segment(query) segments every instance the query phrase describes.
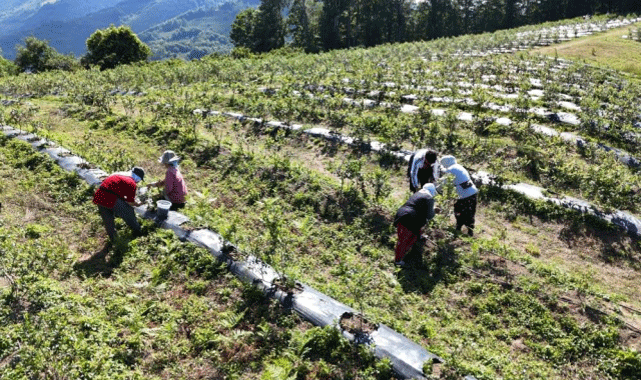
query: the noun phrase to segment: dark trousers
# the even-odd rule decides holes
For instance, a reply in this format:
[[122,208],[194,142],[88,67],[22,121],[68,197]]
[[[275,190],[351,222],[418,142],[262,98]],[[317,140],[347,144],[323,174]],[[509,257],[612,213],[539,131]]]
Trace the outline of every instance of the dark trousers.
[[171,211],[176,211],[185,207],[185,203],[173,203],[172,201],[172,204],[170,208]]
[[117,234],[115,227],[115,217],[117,216],[124,220],[125,222],[134,232],[139,233],[141,232],[141,228],[139,224],[134,210],[131,206],[121,199],[118,199],[115,204],[113,209],[108,208],[98,205],[99,212],[108,235],[112,242]]
[[457,200],[454,205],[454,212],[456,219],[456,228],[460,230],[462,226],[466,226],[467,228],[471,230],[474,228],[475,220],[475,216],[477,204],[477,194],[461,199]]

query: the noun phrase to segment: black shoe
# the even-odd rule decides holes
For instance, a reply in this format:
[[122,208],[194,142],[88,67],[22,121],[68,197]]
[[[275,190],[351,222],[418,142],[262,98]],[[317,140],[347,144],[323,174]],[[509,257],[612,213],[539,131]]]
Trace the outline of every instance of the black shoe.
[[473,230],[474,229],[469,229],[469,227],[467,232],[468,236],[472,237],[474,233]]

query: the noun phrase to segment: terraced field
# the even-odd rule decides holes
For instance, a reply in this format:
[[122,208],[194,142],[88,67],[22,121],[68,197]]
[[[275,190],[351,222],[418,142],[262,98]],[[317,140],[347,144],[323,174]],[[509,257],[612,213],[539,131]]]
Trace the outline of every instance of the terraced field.
[[[488,35],[309,55],[283,52],[244,59],[217,57],[188,63],[173,61],[68,75],[53,73],[0,79],[2,123],[48,138],[109,173],[140,164],[152,179],[163,175],[156,159],[164,149],[173,149],[185,158],[181,165],[190,190],[186,228],[215,230],[235,246],[234,260],[258,257],[287,279],[302,282],[361,312],[371,323],[389,326],[444,360],[422,368],[425,378],[639,379],[641,328],[639,217],[640,82],[637,76],[558,58],[505,50],[504,42],[539,35],[530,28]],[[114,247],[107,247],[100,219],[91,204],[91,189],[71,174],[66,174],[22,143],[2,138],[2,186],[0,286],[4,303],[0,311],[0,372],[3,378],[43,377],[204,378],[389,378],[394,368],[388,361],[374,361],[370,353],[345,343],[333,329],[317,329],[238,282],[206,252],[148,224],[144,238],[125,237]],[[442,211],[429,226],[427,239],[412,268],[398,269],[392,265],[395,232],[390,224],[397,207],[409,196],[405,159],[412,150],[427,147],[454,156],[475,175],[481,190],[475,238],[454,233],[451,188],[436,199]],[[583,30],[576,19],[571,30]]]

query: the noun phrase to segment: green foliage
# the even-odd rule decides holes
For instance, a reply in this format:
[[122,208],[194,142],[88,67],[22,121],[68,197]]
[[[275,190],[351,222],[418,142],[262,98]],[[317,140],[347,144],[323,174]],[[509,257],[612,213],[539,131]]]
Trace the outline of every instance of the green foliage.
[[300,355],[306,358],[317,360],[322,359],[330,363],[338,364],[347,360],[352,349],[351,344],[341,335],[339,330],[331,326],[327,326],[323,328],[319,327],[314,327],[306,332],[304,339],[300,348]]
[[253,55],[252,51],[249,48],[242,46],[238,47],[236,47],[232,50],[231,55],[232,58],[238,59],[242,59],[251,58]]
[[[442,212],[429,226],[423,267],[395,270],[391,264],[395,235],[390,223],[396,206],[406,195],[405,166],[394,151],[432,145],[442,153],[452,150],[468,167],[500,174],[500,183],[520,181],[541,185],[609,207],[622,206],[638,212],[636,173],[608,156],[531,133],[528,122],[547,122],[524,112],[520,122],[507,127],[495,122],[496,113],[475,105],[453,102],[446,111],[473,110],[478,117],[471,123],[434,116],[427,100],[417,100],[421,114],[401,113],[402,96],[429,84],[437,88],[419,95],[433,98],[436,91],[463,98],[462,75],[475,84],[485,80],[492,90],[479,86],[471,96],[480,101],[513,104],[495,94],[494,86],[517,87],[537,76],[558,84],[546,99],[528,99],[532,106],[555,102],[560,91],[577,98],[586,87],[592,107],[625,120],[640,88],[633,80],[580,65],[558,70],[545,59],[527,56],[453,58],[431,61],[428,57],[477,46],[495,46],[510,33],[306,55],[287,48],[241,60],[219,55],[188,63],[178,60],[100,70],[3,78],[0,88],[8,93],[35,93],[33,98],[2,109],[4,122],[42,132],[106,170],[129,168],[133,162],[155,162],[162,149],[179,150],[191,193],[186,212],[194,226],[215,229],[238,248],[230,256],[258,253],[282,271],[372,316],[447,359],[441,378],[459,378],[471,373],[478,378],[566,378],[580,365],[586,377],[632,378],[638,359],[617,340],[622,326],[612,320],[590,319],[554,300],[574,290],[591,301],[605,299],[593,267],[611,262],[631,274],[638,268],[638,245],[602,222],[545,202],[533,201],[506,189],[482,186],[479,201],[482,224],[475,239],[453,235],[451,206],[456,196],[451,186],[436,201]],[[61,360],[43,348],[24,350],[24,356],[42,351],[55,358],[54,369],[65,365],[89,368],[83,347],[112,361],[95,360],[100,365],[121,368],[122,376],[188,378],[197,367],[211,377],[382,379],[392,376],[388,361],[371,365],[366,354],[360,367],[350,347],[324,331],[300,337],[311,328],[282,313],[260,291],[241,288],[207,251],[178,241],[171,233],[145,227],[148,236],[132,239],[128,234],[101,259],[98,254],[104,234],[88,189],[72,174],[65,175],[47,158],[37,159],[28,145],[2,139],[0,168],[7,181],[0,183],[5,209],[47,202],[31,220],[22,221],[24,212],[5,223],[15,223],[0,249],[0,291],[3,295],[0,355],[9,357],[18,350],[19,336],[33,326],[78,334],[79,353],[63,345]],[[252,116],[334,128],[364,141],[383,140],[391,151],[379,156],[369,151],[367,145],[348,147],[251,121],[231,122],[223,117],[203,116],[207,110],[233,111]],[[17,321],[30,301],[39,312],[48,313],[59,305],[69,306],[71,315],[57,314],[73,322],[22,326]],[[570,260],[556,262],[552,246],[576,244],[588,224],[594,226],[594,252],[582,249]],[[634,127],[625,123],[607,128],[601,123],[587,133],[639,153],[620,137]],[[91,255],[96,268],[73,271],[70,261]],[[343,103],[346,92],[357,101],[374,98],[378,103],[367,109]],[[27,200],[9,203],[4,198],[15,184]],[[51,236],[68,225],[80,232],[56,240]],[[61,284],[58,288],[29,273],[32,267]],[[108,95],[113,89],[143,91],[146,96]],[[48,331],[31,346],[42,347],[57,336]],[[506,282],[502,288],[466,269]],[[587,273],[573,273],[573,263],[588,265]],[[39,363],[29,363],[31,373],[48,370]],[[89,302],[75,307],[77,293]],[[514,244],[515,238],[527,238],[528,244]]]
[[0,56],[0,78],[5,76],[16,75],[18,71],[18,67],[12,62],[2,57],[1,53]]
[[36,239],[40,237],[42,233],[48,232],[49,229],[45,226],[43,226],[36,224],[28,224],[25,231],[25,236],[32,239]]
[[257,20],[259,16],[259,11],[254,8],[247,8],[237,14],[235,19],[231,26],[230,39],[236,48],[245,48],[255,52],[256,46],[255,31]]
[[285,5],[285,0],[262,0],[258,9],[258,13],[253,32],[255,44],[253,49],[257,52],[267,52],[284,46],[285,38],[285,26],[282,14],[283,9]]
[[604,369],[608,373],[618,379],[633,380],[641,379],[641,375],[639,372],[639,368],[641,368],[641,355],[638,351],[618,350],[614,350],[613,353],[612,358],[601,363],[600,367]]
[[240,47],[245,48],[257,53],[267,52],[284,46],[285,30],[285,25],[282,14],[282,10],[285,4],[282,0],[262,0],[258,9],[252,8],[248,8],[238,13],[231,27],[230,38],[236,48]]
[[[24,41],[25,46],[18,46],[15,64],[21,71],[28,71],[36,73],[53,70],[73,71],[78,69],[79,65],[75,58],[71,55],[66,56],[59,53],[53,48],[49,46],[47,41],[40,40],[34,37],[27,37]],[[5,64],[5,70],[10,69]]]
[[314,18],[314,4],[305,0],[295,0],[290,8],[287,20],[288,32],[292,39],[291,46],[304,49],[305,52],[312,53],[317,53],[320,49],[317,42],[318,28],[318,20]]
[[96,65],[100,66],[101,70],[114,68],[119,65],[123,65],[147,60],[151,53],[150,48],[140,40],[136,34],[128,26],[122,26],[116,27],[112,24],[109,28],[98,30],[93,33],[86,41],[88,53],[80,61],[86,65]]

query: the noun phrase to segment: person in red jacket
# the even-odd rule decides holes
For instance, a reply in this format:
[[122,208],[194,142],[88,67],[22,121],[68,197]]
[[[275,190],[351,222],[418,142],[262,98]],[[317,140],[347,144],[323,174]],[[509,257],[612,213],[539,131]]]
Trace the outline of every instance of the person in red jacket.
[[124,172],[112,174],[104,180],[96,191],[93,198],[93,203],[97,205],[106,230],[110,240],[113,241],[117,234],[115,227],[115,216],[122,218],[129,227],[137,234],[141,234],[141,228],[138,222],[133,208],[142,205],[135,199],[137,183],[143,180],[145,174],[143,169],[139,167],[135,167],[129,172]]

